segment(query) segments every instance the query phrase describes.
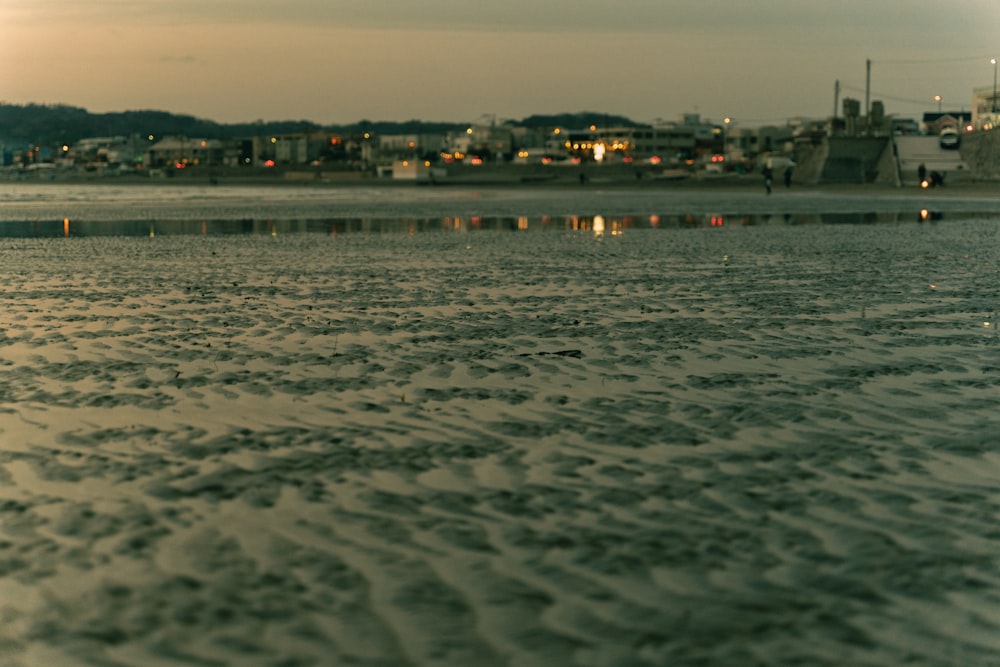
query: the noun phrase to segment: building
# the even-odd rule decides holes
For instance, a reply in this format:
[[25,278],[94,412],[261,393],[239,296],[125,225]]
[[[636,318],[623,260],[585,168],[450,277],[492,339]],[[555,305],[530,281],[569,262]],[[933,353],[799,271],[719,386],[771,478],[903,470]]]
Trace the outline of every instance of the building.
[[514,156],[515,149],[514,134],[511,127],[504,125],[475,125],[468,127],[465,131],[450,133],[446,139],[446,153],[457,159],[464,159],[458,156],[466,156],[475,157],[482,160],[501,162]]
[[[342,154],[344,150],[343,138],[323,133],[293,133],[264,136],[257,136],[250,140],[252,156],[251,162],[259,166],[292,165],[300,165],[311,164],[329,157],[335,153]],[[245,154],[247,149],[242,147],[241,152]],[[248,164],[244,156],[243,163]]]
[[1000,124],[1000,98],[995,87],[989,87],[977,88],[973,90],[972,116],[971,123],[976,130],[992,129]]
[[174,167],[180,169],[192,166],[219,166],[223,164],[225,151],[223,142],[216,140],[182,137],[168,137],[157,142],[148,148],[144,162],[148,168],[154,168]]
[[438,134],[387,134],[376,136],[378,153],[374,160],[380,163],[390,163],[396,160],[405,160],[421,158],[419,160],[437,159],[446,144],[444,135]]
[[972,112],[960,111],[950,111],[948,112],[925,112],[922,119],[926,132],[933,135],[939,134],[943,129],[947,128],[954,129],[960,132],[971,130],[973,126]]

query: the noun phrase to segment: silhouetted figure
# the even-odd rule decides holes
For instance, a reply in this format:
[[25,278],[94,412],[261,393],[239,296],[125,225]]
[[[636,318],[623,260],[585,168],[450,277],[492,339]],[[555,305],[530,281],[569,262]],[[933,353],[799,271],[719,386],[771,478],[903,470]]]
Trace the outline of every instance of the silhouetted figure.
[[581,185],[582,185],[586,184],[587,178],[586,174],[581,172],[579,176],[579,181]]
[[771,194],[772,186],[772,181],[773,173],[770,167],[765,166],[763,170],[763,174],[765,183],[766,194],[769,195]]
[[784,181],[786,188],[790,188],[792,181],[793,170],[791,166],[787,166],[784,172]]
[[920,163],[917,170],[919,183],[923,183],[926,178],[927,174],[927,169],[924,163]]

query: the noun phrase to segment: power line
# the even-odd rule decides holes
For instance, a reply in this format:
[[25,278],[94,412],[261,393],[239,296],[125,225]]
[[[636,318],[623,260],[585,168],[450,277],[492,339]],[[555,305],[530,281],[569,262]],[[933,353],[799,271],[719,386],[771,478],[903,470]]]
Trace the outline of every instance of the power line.
[[977,61],[986,61],[995,56],[984,55],[980,56],[974,56],[950,58],[903,59],[874,60],[870,61],[875,64],[886,65],[924,65],[934,63],[976,62]]
[[[927,105],[928,100],[919,100],[894,96],[876,91],[872,91],[872,95],[878,96],[880,98],[897,102]],[[846,90],[850,90],[856,92],[865,92],[864,88],[843,84],[842,83],[841,88]]]

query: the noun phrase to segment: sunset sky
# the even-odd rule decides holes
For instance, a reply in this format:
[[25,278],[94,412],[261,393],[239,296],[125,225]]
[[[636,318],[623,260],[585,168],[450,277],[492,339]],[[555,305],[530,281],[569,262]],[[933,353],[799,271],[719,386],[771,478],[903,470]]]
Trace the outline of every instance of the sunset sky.
[[781,121],[793,115],[828,116],[833,112],[835,79],[841,81],[843,96],[864,100],[865,58],[872,58],[872,98],[884,100],[887,112],[911,117],[938,108],[932,97],[942,95],[944,109],[970,109],[972,88],[993,85],[992,56],[1000,56],[1000,1],[931,2],[923,0],[527,0],[37,0],[0,0],[0,102],[66,103],[98,112],[156,108],[225,122],[306,118],[322,123],[411,119],[473,122],[487,117],[519,119],[535,113],[591,111],[620,114],[645,122],[695,111],[712,120],[727,116],[747,126]]

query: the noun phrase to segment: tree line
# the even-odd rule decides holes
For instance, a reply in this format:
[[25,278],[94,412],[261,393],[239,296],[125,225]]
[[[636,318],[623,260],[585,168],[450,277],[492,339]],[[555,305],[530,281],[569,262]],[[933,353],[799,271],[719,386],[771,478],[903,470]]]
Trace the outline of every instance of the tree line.
[[[142,110],[102,113],[93,113],[83,108],[62,104],[49,105],[0,103],[0,142],[10,146],[33,144],[43,146],[72,144],[86,137],[147,135],[162,136],[173,135],[225,140],[259,136],[315,132],[326,132],[349,135],[374,134],[425,134],[444,133],[464,129],[468,123],[426,121],[414,119],[406,121],[380,121],[362,120],[346,125],[321,125],[309,120],[259,121],[244,123],[221,123],[188,115],[154,110]],[[583,128],[591,126],[633,126],[637,124],[626,117],[595,112],[581,112],[544,115],[536,114],[518,121],[508,120],[502,124],[539,128],[550,127]]]

